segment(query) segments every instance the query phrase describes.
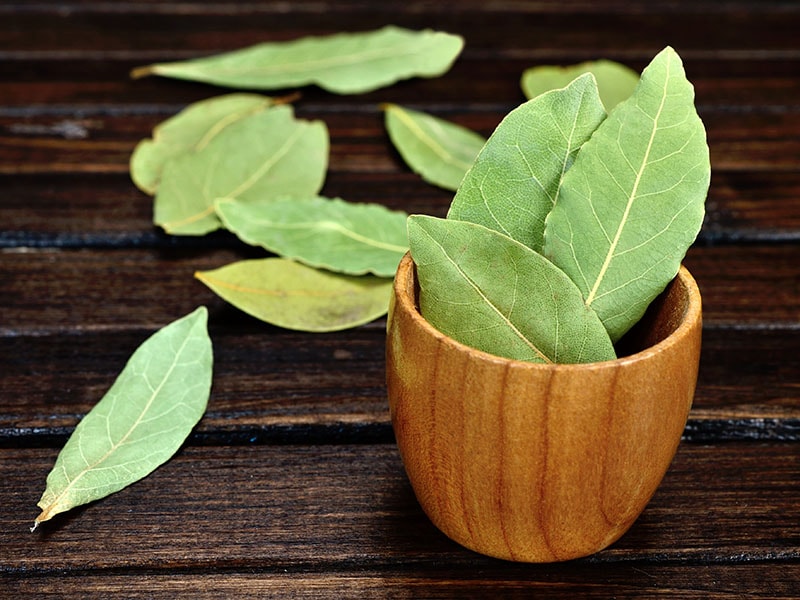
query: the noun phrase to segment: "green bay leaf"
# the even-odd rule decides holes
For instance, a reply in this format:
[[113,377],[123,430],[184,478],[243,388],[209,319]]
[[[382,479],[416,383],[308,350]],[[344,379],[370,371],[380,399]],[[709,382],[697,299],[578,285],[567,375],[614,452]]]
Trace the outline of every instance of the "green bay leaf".
[[705,199],[710,181],[709,154],[704,127],[695,109],[693,87],[686,79],[680,58],[673,49],[667,48],[656,56],[642,74],[641,82],[632,96],[618,106],[584,146],[564,180],[559,200],[547,220],[544,253],[574,280],[584,295],[586,303],[598,313],[615,342],[642,316],[649,304],[676,274],[683,258],[702,225]]
[[615,359],[615,353],[605,328],[595,313],[584,304],[580,291],[566,275],[543,257],[526,246],[498,232],[473,223],[415,215],[408,219],[409,239],[420,287],[420,307],[422,315],[438,330],[464,344],[501,357],[543,363],[573,363]]
[[389,209],[378,204],[350,203],[342,199],[313,198],[285,198],[263,201],[222,200],[217,202],[216,211],[226,228],[248,244],[261,246],[274,253],[312,266],[352,275],[373,274],[386,277],[393,276],[403,255],[408,249],[406,226],[406,213]]
[[486,141],[482,136],[464,127],[419,111],[413,110],[392,104],[384,105],[386,127],[393,144],[408,165],[425,180],[433,184],[453,191],[457,189],[467,171],[472,165]]
[[165,164],[154,204],[154,221],[170,234],[200,235],[219,228],[221,224],[213,209],[216,199],[229,198],[243,201],[268,199],[288,196],[305,197],[316,195],[321,188],[326,174],[329,144],[326,126],[321,122],[296,119],[290,106],[282,105],[249,116],[232,123],[207,143],[201,150],[177,156]]
[[460,36],[429,30],[415,31],[393,26],[387,26],[378,30],[355,33],[342,33],[326,36],[312,36],[286,42],[269,42],[212,56],[179,62],[156,64],[135,69],[132,73],[132,77],[155,75],[202,82],[228,87],[248,89],[276,89],[314,84],[335,93],[350,94],[367,92],[413,76],[432,77],[440,75],[448,70],[463,48],[463,40]]
[[593,77],[588,74],[580,77],[563,89],[548,92],[523,104],[509,113],[498,126],[487,142],[463,180],[450,207],[448,218],[476,223],[498,231],[538,251],[542,248],[545,218],[557,201],[561,182],[580,148],[605,117]]
[[629,97],[639,82],[639,74],[625,65],[612,61],[603,59],[595,61],[589,61],[573,65],[565,66],[544,65],[530,68],[525,70],[521,79],[521,86],[527,98],[533,98],[547,91],[563,87],[579,76],[585,73],[592,73],[596,79],[600,97],[605,108],[609,112],[618,104]]
[[272,98],[254,94],[230,94],[204,100],[191,104],[174,116],[162,122],[153,129],[153,138],[142,140],[135,148],[130,160],[130,171],[132,179],[139,189],[151,195],[155,194],[160,180],[163,166],[169,159],[187,152],[201,150],[218,134],[231,124],[256,112],[267,108],[275,102]]
[[195,273],[196,277],[221,297],[241,310],[263,321],[289,329],[313,332],[335,331],[354,327],[371,321],[386,313],[393,280],[368,275],[357,277],[320,270],[283,258],[265,258],[239,261],[214,270]]
[[152,335],[134,352],[114,383],[102,399],[80,422],[60,453],[47,479],[46,489],[37,505],[43,510],[35,521],[34,526],[72,508],[104,497],[125,487],[147,475],[170,458],[179,448],[205,411],[212,379],[212,346],[206,330],[207,310],[201,307],[190,314],[166,326]]

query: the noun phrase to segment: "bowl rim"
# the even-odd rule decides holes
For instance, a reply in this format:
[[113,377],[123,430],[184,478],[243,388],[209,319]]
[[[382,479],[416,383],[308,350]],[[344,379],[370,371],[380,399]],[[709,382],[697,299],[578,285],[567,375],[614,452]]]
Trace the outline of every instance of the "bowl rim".
[[502,357],[468,346],[439,331],[423,317],[416,304],[416,298],[407,294],[409,279],[415,290],[417,285],[415,264],[410,253],[406,253],[399,263],[392,288],[394,305],[390,310],[388,326],[391,327],[392,311],[402,310],[408,314],[416,326],[431,336],[461,353],[466,353],[477,360],[494,363],[506,367],[550,371],[557,370],[562,371],[616,368],[646,360],[651,357],[665,353],[677,345],[682,344],[696,327],[702,327],[702,301],[700,291],[694,278],[682,263],[675,277],[664,289],[677,279],[688,295],[685,313],[676,329],[666,337],[655,344],[632,354],[606,361],[579,363],[557,363],[543,364]]

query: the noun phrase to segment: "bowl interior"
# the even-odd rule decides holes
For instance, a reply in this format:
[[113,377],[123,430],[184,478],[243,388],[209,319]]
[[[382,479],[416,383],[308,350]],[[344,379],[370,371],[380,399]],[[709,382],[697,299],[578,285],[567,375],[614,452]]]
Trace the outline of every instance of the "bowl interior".
[[629,356],[653,346],[664,340],[677,330],[681,323],[685,322],[686,314],[690,308],[691,292],[687,279],[691,276],[682,268],[678,275],[650,305],[641,319],[614,345],[619,358]]

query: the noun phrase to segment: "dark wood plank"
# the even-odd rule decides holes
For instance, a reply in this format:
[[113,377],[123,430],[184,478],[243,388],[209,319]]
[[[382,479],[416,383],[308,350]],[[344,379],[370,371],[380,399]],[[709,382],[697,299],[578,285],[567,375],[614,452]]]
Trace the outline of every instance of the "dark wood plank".
[[796,125],[800,125],[800,113],[788,112],[781,114],[762,114],[749,117],[741,114],[728,115],[718,114],[701,114],[707,131],[708,141],[711,158],[712,170],[732,170],[736,171],[763,170],[796,170],[795,158],[800,156],[800,146],[795,141],[785,138],[785,127],[792,131]]
[[546,567],[505,565],[479,571],[441,565],[435,574],[421,575],[388,567],[372,570],[287,573],[263,572],[205,572],[188,574],[114,573],[113,577],[92,574],[66,578],[60,575],[31,575],[6,577],[6,590],[14,597],[33,595],[40,597],[89,594],[106,598],[148,599],[156,597],[201,599],[206,598],[296,598],[300,589],[304,599],[346,598],[441,599],[485,598],[524,599],[543,594],[549,599],[638,599],[663,595],[673,599],[722,600],[741,597],[780,600],[796,599],[800,576],[800,566],[796,562],[747,564],[672,565],[650,564],[555,565]]
[[[0,115],[70,115],[104,111],[115,112],[136,105],[142,110],[162,112],[173,105],[180,106],[226,91],[212,86],[154,78],[130,81],[126,75],[131,69],[144,63],[171,58],[192,58],[200,54],[195,51],[182,51],[179,56],[166,52],[138,53],[139,59],[116,60],[107,53],[97,57],[92,54],[67,60],[60,56],[0,61],[0,92],[3,102]],[[595,51],[576,54],[561,50],[536,53],[520,57],[509,51],[510,56],[461,58],[447,75],[438,79],[408,81],[348,100],[378,105],[382,102],[409,104],[419,102],[421,98],[435,99],[438,104],[456,107],[487,105],[509,109],[523,100],[519,84],[521,74],[528,67],[547,64],[571,64],[584,60],[610,57],[641,70],[660,48],[654,46],[650,52],[633,60],[624,53]],[[703,115],[715,107],[742,114],[761,112],[777,114],[796,110],[799,82],[795,76],[800,60],[789,55],[742,61],[734,49],[730,57],[710,58],[685,56],[688,76],[696,88],[698,105]],[[330,102],[331,95],[312,87],[301,90],[308,101]]]
[[[177,49],[194,48],[218,51],[270,39],[293,39],[300,35],[333,33],[343,29],[362,30],[390,23],[415,28],[434,27],[465,34],[475,47],[498,46],[498,32],[502,32],[501,45],[528,48],[534,39],[538,48],[569,48],[573,53],[608,49],[643,52],[668,43],[694,51],[717,47],[764,51],[798,47],[794,26],[798,16],[797,7],[786,3],[762,5],[759,10],[747,11],[735,3],[655,3],[632,8],[630,4],[594,5],[590,2],[542,3],[521,2],[493,5],[477,2],[459,3],[458,11],[419,2],[343,3],[335,9],[319,3],[294,3],[290,11],[277,1],[242,10],[225,3],[212,8],[188,10],[171,7],[157,11],[143,4],[130,3],[118,10],[21,10],[14,11],[0,32],[6,48],[39,52],[94,49],[128,52],[156,48],[172,53]],[[114,34],[127,31],[137,32],[129,38]],[[618,39],[621,32],[626,34],[624,46]],[[169,16],[170,27],[159,26]]]
[[709,247],[695,246],[689,250],[684,263],[695,277],[703,297],[703,309],[704,323],[713,326],[771,327],[776,326],[796,327],[800,306],[800,278],[797,273],[800,268],[800,246],[788,244],[769,246],[727,246]]
[[20,249],[0,253],[0,269],[5,275],[0,287],[0,305],[4,306],[0,331],[4,335],[48,334],[60,329],[78,332],[121,329],[130,326],[149,330],[157,328],[192,310],[199,304],[209,304],[216,310],[228,310],[203,285],[193,278],[194,271],[218,267],[241,258],[238,254],[226,250],[198,251],[126,251],[108,252],[85,250],[66,251],[54,250],[30,251]]
[[[153,200],[135,187],[126,173],[105,174],[97,173],[64,172],[56,174],[0,175],[0,184],[5,194],[0,208],[0,247],[30,246],[77,247],[102,247],[182,246],[199,241],[165,235],[152,224]],[[394,172],[384,173],[349,171],[328,172],[323,192],[332,197],[340,197],[357,202],[379,202],[393,209],[417,213],[444,215],[454,194],[428,184],[398,163]],[[763,227],[766,236],[770,230],[769,200],[765,200],[763,209],[752,209],[753,227]],[[206,245],[230,245],[232,237],[215,236],[212,243],[204,241]],[[776,196],[784,192],[779,189],[774,192]],[[754,222],[760,215],[763,222]]]
[[798,241],[800,233],[800,204],[796,201],[800,196],[800,172],[750,171],[725,171],[713,170],[712,181],[706,203],[706,219],[700,239],[731,242],[778,240]]
[[[252,327],[231,321],[211,328],[215,351],[215,378],[208,410],[191,439],[192,444],[306,443],[320,440],[327,443],[392,440],[384,380],[384,332],[378,328],[362,328],[330,335],[294,333],[266,327]],[[53,336],[0,338],[0,446],[61,447],[80,418],[100,399],[146,333],[138,332],[102,332]],[[712,442],[731,439],[800,440],[800,337],[792,330],[740,330],[713,328],[705,332],[699,379],[694,404],[685,435],[688,440]]]
[[798,17],[796,4],[782,2],[760,3],[757,10],[746,10],[747,3],[691,2],[642,3],[633,9],[625,2],[580,2],[459,3],[459,11],[418,2],[365,2],[328,4],[294,2],[289,12],[281,2],[238,4],[223,3],[113,4],[84,2],[67,4],[39,3],[33,6],[16,2],[0,6],[6,17],[0,21],[0,95],[5,105],[29,108],[44,104],[105,105],[116,102],[163,103],[165,98],[184,103],[209,94],[212,88],[155,80],[127,81],[129,68],[144,62],[189,58],[267,40],[289,40],[304,35],[373,28],[391,23],[417,28],[432,27],[464,34],[467,49],[448,77],[396,86],[389,91],[362,97],[374,103],[389,100],[406,102],[425,97],[462,105],[466,102],[511,102],[519,99],[518,77],[526,67],[546,63],[562,64],[603,57],[621,60],[640,70],[663,45],[673,44],[684,56],[701,105],[768,106],[778,109],[796,105],[798,46],[795,23]]
[[[308,436],[323,435],[331,442],[342,436],[352,440],[378,435],[391,442],[384,379],[384,330],[377,328],[361,328],[329,335],[287,332],[261,325],[232,328],[230,321],[223,329],[212,324],[211,334],[215,350],[215,376],[209,408],[194,439],[194,443],[251,443],[255,441],[289,439],[296,444]],[[26,436],[25,444],[63,444],[65,435],[77,421],[103,395],[136,346],[147,336],[141,333],[92,333],[75,336],[20,337],[0,338],[0,364],[4,365],[0,386],[0,444],[20,445]],[[377,430],[371,434],[363,429],[376,424]]]
[[[0,469],[4,483],[0,496],[0,545],[4,550],[2,572],[7,575],[84,574],[88,572],[143,570],[154,573],[213,570],[326,571],[396,568],[411,569],[418,576],[435,577],[444,566],[500,575],[510,564],[473,554],[450,541],[431,525],[415,501],[394,445],[270,446],[188,448],[147,478],[106,499],[65,515],[30,534],[29,529],[45,476],[55,457],[55,449],[1,449]],[[709,446],[682,444],[673,464],[648,507],[626,535],[607,550],[572,564],[635,564],[646,571],[648,565],[693,562],[732,565],[773,560],[800,561],[800,505],[796,502],[800,481],[797,444],[744,444]],[[549,567],[527,567],[527,573],[547,572]]]
[[[255,2],[251,0],[223,0],[219,2],[209,2],[199,1],[181,4],[165,4],[159,0],[137,0],[121,6],[92,0],[42,1],[33,4],[18,0],[4,0],[0,5],[0,14],[10,13],[59,14],[65,12],[95,14],[136,14],[144,12],[155,14],[231,14],[280,13],[287,12],[280,2]],[[720,3],[716,0],[654,0],[644,5],[632,7],[630,0],[606,0],[601,4],[585,0],[542,0],[532,3],[528,0],[507,0],[501,5],[487,5],[477,0],[464,0],[458,7],[465,11],[516,11],[559,13],[609,13],[630,12],[635,9],[660,14],[681,14],[689,12],[733,12],[753,4],[745,1]],[[316,2],[295,2],[291,8],[299,14],[313,13],[328,10],[332,13],[342,12],[351,13],[369,9],[382,10],[367,0],[343,0],[329,9],[320,7]],[[432,5],[420,0],[413,0],[406,2],[383,2],[383,11],[410,12],[419,12],[423,9],[431,13],[449,12],[447,8],[439,5]],[[791,0],[763,0],[757,4],[764,11],[790,13],[796,7]]]
[[[182,245],[186,241],[164,235],[152,223],[152,200],[134,187],[126,174],[72,173],[60,173],[0,176],[5,196],[0,211],[0,247],[31,246],[80,247],[120,247]],[[800,241],[800,202],[800,172],[715,171],[706,206],[706,221],[699,240],[712,243]],[[379,202],[393,209],[444,216],[452,199],[453,193],[427,184],[396,160],[395,172],[377,173],[350,171],[329,172],[325,186],[325,193],[358,202]]]
[[[6,133],[0,139],[0,175],[66,173],[127,173],[130,156],[138,140],[150,135],[151,128],[168,115],[143,117],[134,115],[130,117],[38,118],[0,117],[0,129]],[[708,136],[712,164],[715,171],[799,171],[800,165],[800,110],[781,113],[747,114],[712,112],[703,116]],[[362,109],[355,103],[349,105],[298,105],[297,112],[299,117],[323,120],[329,128],[331,139],[330,169],[334,172],[377,173],[397,173],[407,171],[392,149],[383,125],[383,117],[376,103]],[[507,107],[457,114],[440,109],[430,111],[488,136],[506,112],[521,102],[521,98]],[[85,133],[85,137],[69,137],[70,128]],[[428,106],[413,101],[412,107],[427,110]]]
[[[226,249],[120,250],[109,252],[90,250],[27,249],[19,248],[0,251],[0,303],[4,308],[0,325],[0,336],[52,334],[67,331],[123,331],[127,329],[153,329],[189,312],[199,304],[209,304],[214,322],[218,313],[229,314],[232,309],[192,277],[195,271],[218,267],[251,254]],[[795,327],[800,304],[800,245],[784,245],[693,247],[684,261],[697,280],[704,298],[704,317],[706,324],[716,326],[777,327]]]

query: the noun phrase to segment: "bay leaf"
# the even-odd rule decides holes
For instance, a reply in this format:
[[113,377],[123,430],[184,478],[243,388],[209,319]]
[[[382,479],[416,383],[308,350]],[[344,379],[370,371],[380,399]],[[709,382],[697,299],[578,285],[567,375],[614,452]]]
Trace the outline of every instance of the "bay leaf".
[[464,344],[501,357],[543,363],[573,363],[615,359],[615,353],[605,328],[595,313],[585,305],[580,291],[566,275],[538,253],[501,233],[473,223],[415,215],[408,219],[410,248],[416,266],[420,289],[420,307],[422,315],[438,330]]
[[134,78],[153,75],[203,82],[226,87],[266,90],[315,84],[333,93],[348,94],[368,92],[414,76],[433,77],[445,73],[462,50],[464,42],[460,36],[429,30],[415,31],[393,26],[387,26],[377,30],[354,33],[342,33],[326,36],[311,36],[285,42],[267,42],[237,50],[186,61],[156,64],[134,69],[131,74]]
[[408,165],[427,182],[455,192],[467,171],[472,165],[486,141],[482,136],[464,127],[419,111],[412,110],[393,104],[384,104],[386,128],[393,144]]
[[625,65],[609,60],[602,59],[595,61],[589,61],[567,66],[544,65],[530,68],[524,71],[521,80],[521,86],[527,98],[533,98],[547,91],[563,87],[579,76],[585,73],[591,73],[595,76],[601,100],[606,110],[610,112],[615,106],[630,96],[639,81],[639,74]]
[[558,199],[561,181],[581,147],[606,116],[598,96],[593,76],[587,73],[562,89],[550,91],[523,104],[509,113],[492,134],[463,180],[450,207],[448,218],[476,223],[496,230],[538,251],[542,248],[545,218]]
[[225,197],[243,201],[260,200],[289,196],[306,197],[316,195],[321,188],[326,174],[329,143],[327,129],[323,122],[295,119],[291,106],[280,105],[236,121],[215,136],[199,151],[179,155],[165,164],[154,204],[154,221],[170,234],[201,235],[222,226],[214,211],[214,202]]
[[216,211],[226,228],[248,244],[261,246],[273,253],[313,266],[351,275],[373,274],[386,277],[393,276],[402,257],[408,249],[405,212],[391,210],[378,204],[350,203],[342,199],[313,198],[282,198],[264,201],[222,200],[217,202]]
[[351,328],[374,320],[387,312],[393,280],[366,275],[357,277],[320,270],[283,258],[266,258],[239,261],[211,271],[196,272],[195,276],[222,298],[243,311],[261,320],[284,328],[312,332],[326,332]]
[[43,510],[35,520],[34,527],[60,513],[111,494],[146,476],[170,458],[179,448],[205,411],[212,379],[212,346],[206,330],[207,312],[206,307],[201,307],[153,334],[134,352],[110,389],[91,411],[81,420],[60,453],[47,479],[46,489],[37,505]]
[[574,280],[583,293],[586,304],[598,313],[615,342],[642,316],[649,304],[674,277],[688,248],[693,242],[702,224],[710,176],[709,152],[704,127],[694,107],[694,89],[686,79],[680,56],[667,46],[642,73],[641,81],[632,96],[616,108],[581,150],[573,166],[565,176],[560,197],[547,220],[544,253]]
[[130,172],[132,180],[139,189],[151,195],[156,193],[164,164],[171,158],[187,152],[201,150],[218,134],[231,124],[256,112],[268,108],[275,101],[271,98],[255,94],[229,94],[204,100],[191,104],[174,116],[162,122],[154,128],[152,137],[139,142],[131,155],[130,164]]

